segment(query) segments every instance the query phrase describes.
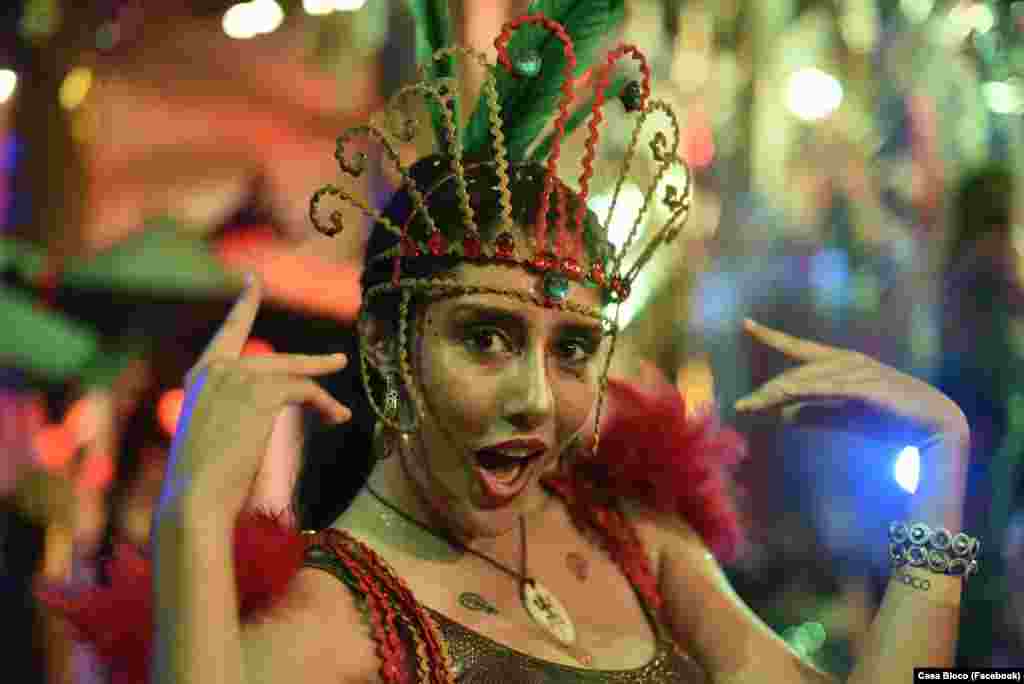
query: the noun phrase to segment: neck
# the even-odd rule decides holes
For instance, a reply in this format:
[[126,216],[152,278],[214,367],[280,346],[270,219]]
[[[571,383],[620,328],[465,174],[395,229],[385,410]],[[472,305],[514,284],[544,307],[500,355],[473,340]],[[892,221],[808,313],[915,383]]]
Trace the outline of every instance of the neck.
[[[452,560],[463,555],[460,545],[482,553],[504,555],[498,548],[518,554],[519,541],[518,528],[498,537],[475,537],[461,529],[453,519],[445,515],[446,506],[431,503],[419,478],[412,473],[413,461],[420,457],[415,453],[404,453],[397,448],[386,458],[377,461],[368,479],[367,485],[390,505],[430,529],[432,533],[409,521],[376,498],[365,488],[359,493],[339,524],[393,547],[400,548],[417,556],[439,560]],[[415,436],[409,450],[415,449]]]

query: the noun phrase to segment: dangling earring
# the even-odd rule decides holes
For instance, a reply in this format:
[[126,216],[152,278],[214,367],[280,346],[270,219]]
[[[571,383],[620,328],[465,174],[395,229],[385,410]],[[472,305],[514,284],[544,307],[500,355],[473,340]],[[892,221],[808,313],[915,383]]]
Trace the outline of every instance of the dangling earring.
[[398,408],[399,396],[395,376],[396,374],[392,372],[386,372],[385,377],[384,410],[387,417],[392,420],[396,420],[398,415]]
[[385,427],[382,421],[377,420],[374,427],[373,450],[374,461],[379,461],[388,458],[391,454],[391,448],[387,441],[385,433]]

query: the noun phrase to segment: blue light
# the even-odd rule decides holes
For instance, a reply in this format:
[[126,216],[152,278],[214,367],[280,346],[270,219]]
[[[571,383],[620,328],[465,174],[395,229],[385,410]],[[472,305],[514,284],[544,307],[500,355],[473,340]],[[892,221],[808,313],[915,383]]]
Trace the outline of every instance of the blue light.
[[901,451],[897,457],[893,469],[894,477],[897,483],[906,491],[911,494],[915,493],[919,483],[920,467],[920,456],[917,447],[912,446],[908,446]]

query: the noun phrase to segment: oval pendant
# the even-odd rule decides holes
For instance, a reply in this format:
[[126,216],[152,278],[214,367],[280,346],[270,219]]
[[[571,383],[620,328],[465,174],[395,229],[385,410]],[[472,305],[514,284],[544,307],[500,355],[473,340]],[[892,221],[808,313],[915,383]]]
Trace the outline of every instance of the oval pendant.
[[534,580],[523,582],[521,591],[524,605],[531,618],[563,644],[569,645],[574,643],[576,638],[575,627],[566,609],[552,592]]

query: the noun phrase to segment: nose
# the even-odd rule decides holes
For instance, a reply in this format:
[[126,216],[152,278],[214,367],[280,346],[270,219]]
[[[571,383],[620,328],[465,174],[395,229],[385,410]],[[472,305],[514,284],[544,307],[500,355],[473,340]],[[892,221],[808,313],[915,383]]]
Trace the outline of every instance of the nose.
[[503,410],[505,418],[522,430],[531,430],[541,424],[552,415],[554,406],[554,397],[548,378],[545,355],[542,350],[532,349],[527,353],[522,355],[510,369],[509,376],[503,392],[505,399]]

